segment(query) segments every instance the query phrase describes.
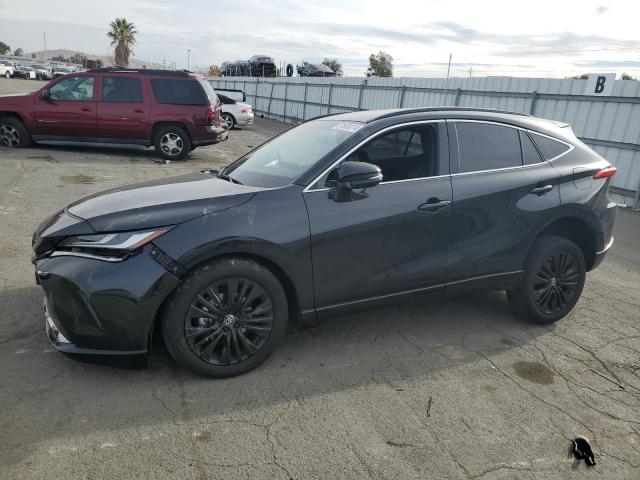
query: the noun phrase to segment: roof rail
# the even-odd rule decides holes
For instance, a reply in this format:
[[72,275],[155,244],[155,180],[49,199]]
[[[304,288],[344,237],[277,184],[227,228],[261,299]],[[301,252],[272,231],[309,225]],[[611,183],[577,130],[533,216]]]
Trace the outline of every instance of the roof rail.
[[532,115],[525,113],[492,109],[487,109],[467,107],[451,107],[444,106],[440,107],[432,107],[410,108],[406,108],[398,109],[394,111],[386,113],[371,120],[372,121],[404,114],[411,113],[440,112],[444,111],[475,112],[480,112],[495,113],[515,115],[531,117]]
[[88,73],[104,73],[127,72],[159,76],[165,76],[188,77],[195,73],[188,70],[169,70],[153,69],[139,68],[117,67],[102,67],[87,70]]

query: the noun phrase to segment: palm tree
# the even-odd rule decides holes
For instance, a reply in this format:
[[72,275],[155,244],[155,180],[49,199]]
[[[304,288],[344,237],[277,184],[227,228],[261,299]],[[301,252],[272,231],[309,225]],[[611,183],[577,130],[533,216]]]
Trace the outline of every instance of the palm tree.
[[137,34],[134,24],[127,22],[125,18],[117,18],[110,23],[111,30],[106,34],[111,40],[111,46],[115,46],[115,65],[124,67],[128,66],[129,58],[133,53],[131,46],[136,43],[135,35]]

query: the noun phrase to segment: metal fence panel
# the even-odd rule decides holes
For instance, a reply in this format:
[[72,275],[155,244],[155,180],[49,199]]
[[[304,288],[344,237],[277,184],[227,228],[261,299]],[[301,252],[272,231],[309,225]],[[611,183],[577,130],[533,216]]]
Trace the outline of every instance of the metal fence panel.
[[248,100],[259,114],[292,123],[299,122],[324,115],[358,110],[408,107],[455,106],[497,109],[525,113],[570,123],[577,136],[618,167],[619,171],[612,181],[612,192],[620,202],[637,204],[640,187],[640,82],[616,80],[611,97],[597,97],[583,95],[585,80],[495,77],[479,78],[355,78],[314,78],[286,77],[271,79],[248,77],[210,78],[213,88],[244,89]]

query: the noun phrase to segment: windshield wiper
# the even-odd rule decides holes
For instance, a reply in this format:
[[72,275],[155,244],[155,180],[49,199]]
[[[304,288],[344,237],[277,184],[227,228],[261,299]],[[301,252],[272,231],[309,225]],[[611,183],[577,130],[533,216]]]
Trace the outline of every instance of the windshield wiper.
[[229,182],[241,185],[243,184],[238,180],[233,178],[229,175],[220,172],[215,176],[218,178],[229,181]]

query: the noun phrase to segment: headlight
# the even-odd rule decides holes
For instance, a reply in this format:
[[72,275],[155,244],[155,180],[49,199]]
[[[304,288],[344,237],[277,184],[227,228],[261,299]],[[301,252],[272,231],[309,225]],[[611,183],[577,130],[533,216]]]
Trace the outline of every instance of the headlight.
[[155,230],[113,233],[92,235],[83,235],[71,237],[58,244],[52,256],[71,255],[93,257],[106,260],[118,261],[122,259],[163,234],[167,232],[170,228],[164,228]]

